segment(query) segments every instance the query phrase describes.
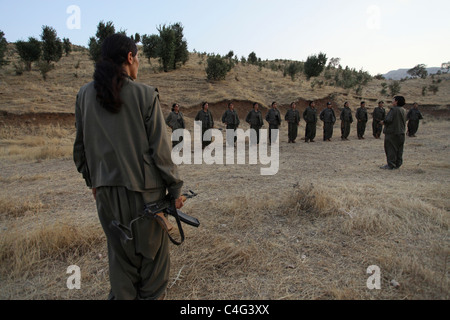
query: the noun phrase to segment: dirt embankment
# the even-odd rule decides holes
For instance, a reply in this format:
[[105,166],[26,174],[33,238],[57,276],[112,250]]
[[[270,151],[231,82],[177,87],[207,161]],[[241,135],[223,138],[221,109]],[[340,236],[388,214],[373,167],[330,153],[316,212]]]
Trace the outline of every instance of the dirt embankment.
[[[19,114],[0,111],[0,126],[10,125],[14,126],[25,125],[48,125],[75,126],[75,117],[73,113],[25,113]],[[450,120],[450,105],[441,106],[433,105],[420,105],[419,110],[425,115],[441,119],[446,119]],[[209,108],[217,122],[220,120],[227,107],[230,100],[225,100],[218,102],[213,102],[209,103]],[[252,109],[253,101],[234,100],[233,103],[239,115],[240,119],[245,119],[249,111]],[[317,110],[321,111],[325,108],[328,101],[332,101],[334,105],[335,111],[340,110],[341,106],[338,106],[331,97],[327,97],[315,101]],[[201,104],[185,108],[182,111],[186,117],[194,118],[201,108]],[[302,113],[308,105],[309,101],[302,99],[296,100],[297,109]],[[290,106],[281,104],[278,107],[283,116]],[[264,115],[270,106],[260,106],[260,109]],[[168,113],[171,108],[163,106],[164,112]],[[413,105],[406,105],[408,111]]]

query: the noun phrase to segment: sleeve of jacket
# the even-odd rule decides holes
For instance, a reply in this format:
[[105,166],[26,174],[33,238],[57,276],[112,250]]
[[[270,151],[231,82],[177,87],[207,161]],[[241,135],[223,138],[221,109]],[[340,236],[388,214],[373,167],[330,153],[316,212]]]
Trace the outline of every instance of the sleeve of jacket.
[[148,114],[146,115],[145,122],[149,145],[149,153],[155,165],[158,169],[170,195],[177,198],[181,195],[181,189],[183,185],[183,181],[180,179],[177,166],[173,162],[171,156],[171,146],[167,132],[163,126],[164,122],[164,117],[160,106],[159,95],[156,89],[153,95],[153,104],[148,110]]
[[246,117],[245,121],[250,124],[250,122],[251,112],[249,112]]
[[76,102],[75,114],[76,122],[76,136],[73,149],[73,159],[75,163],[77,169],[79,173],[81,173],[88,187],[92,189],[92,184],[86,158],[84,145],[84,141],[83,126],[81,110],[80,106],[79,95],[77,95]]

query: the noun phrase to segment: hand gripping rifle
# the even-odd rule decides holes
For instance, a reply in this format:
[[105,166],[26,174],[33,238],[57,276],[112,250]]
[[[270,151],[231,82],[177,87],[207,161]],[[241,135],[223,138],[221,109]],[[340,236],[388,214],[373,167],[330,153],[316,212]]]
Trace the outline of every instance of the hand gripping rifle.
[[[110,225],[110,229],[125,242],[130,241],[134,239],[132,228],[132,225],[136,222],[142,219],[147,218],[155,219],[167,233],[171,242],[178,246],[184,242],[185,238],[181,223],[184,223],[194,227],[199,227],[200,223],[198,219],[188,215],[176,208],[174,199],[168,195],[167,197],[157,202],[145,204],[143,212],[139,217],[131,221],[129,227],[125,226],[118,221],[112,221]],[[174,217],[176,221],[181,239],[180,241],[175,240],[170,233],[173,229],[173,225],[169,222],[168,217],[169,215]],[[182,199],[184,203],[187,199],[194,198],[197,194],[190,190],[189,193],[182,194]]]

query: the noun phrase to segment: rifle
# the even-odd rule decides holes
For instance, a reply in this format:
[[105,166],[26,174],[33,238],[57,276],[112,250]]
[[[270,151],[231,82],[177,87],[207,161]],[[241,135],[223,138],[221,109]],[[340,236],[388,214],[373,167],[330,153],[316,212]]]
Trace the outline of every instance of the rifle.
[[[131,221],[128,227],[115,220],[110,223],[110,229],[125,242],[134,240],[132,225],[142,219],[147,218],[155,219],[167,233],[172,243],[178,246],[182,244],[185,240],[184,233],[181,222],[194,227],[199,227],[200,223],[199,220],[175,208],[175,199],[169,196],[165,196],[167,197],[157,202],[145,204],[142,214],[137,218]],[[175,227],[169,222],[168,217],[169,215],[175,218],[181,239],[180,241],[175,240],[170,233]],[[182,199],[183,203],[189,199],[198,195],[191,190],[189,192],[182,195]]]

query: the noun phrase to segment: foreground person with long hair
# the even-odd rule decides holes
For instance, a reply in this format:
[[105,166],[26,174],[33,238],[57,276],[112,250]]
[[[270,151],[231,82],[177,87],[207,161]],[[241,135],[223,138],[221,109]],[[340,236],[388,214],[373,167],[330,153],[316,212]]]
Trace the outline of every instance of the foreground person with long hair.
[[107,38],[102,45],[102,57],[95,67],[94,81],[82,87],[77,95],[76,106],[76,136],[73,153],[76,166],[91,189],[96,200],[98,215],[107,239],[111,290],[108,298],[121,300],[142,299],[161,299],[164,295],[168,281],[170,264],[168,236],[154,219],[143,219],[138,223],[132,225],[133,239],[124,243],[110,228],[111,222],[116,221],[127,226],[142,213],[145,204],[163,199],[168,193],[176,202],[177,209],[182,207],[180,196],[183,183],[179,177],[177,167],[172,163],[170,143],[165,127],[165,121],[160,106],[158,89],[136,82],[139,66],[138,51],[134,41],[124,35],[116,34]]

